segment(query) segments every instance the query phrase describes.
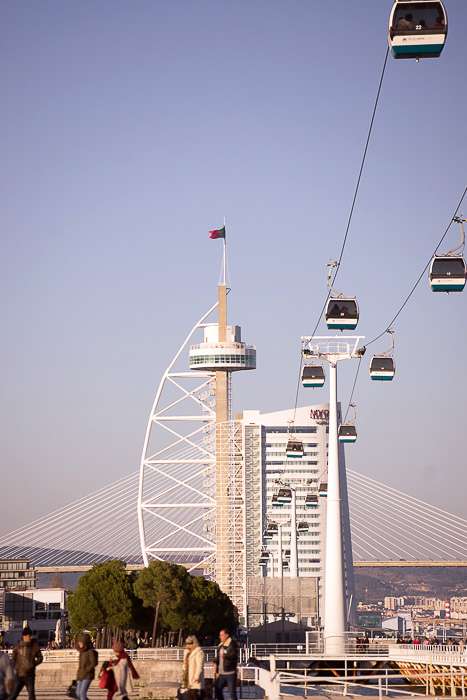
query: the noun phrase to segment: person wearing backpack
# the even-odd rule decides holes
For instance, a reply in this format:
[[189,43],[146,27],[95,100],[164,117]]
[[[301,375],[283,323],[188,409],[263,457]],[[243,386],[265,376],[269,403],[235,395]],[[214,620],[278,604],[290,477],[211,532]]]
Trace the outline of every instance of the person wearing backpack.
[[12,661],[17,678],[14,689],[10,696],[10,700],[16,700],[16,699],[25,685],[27,689],[29,700],[35,700],[35,669],[43,660],[42,654],[38,643],[32,639],[33,633],[29,627],[24,627],[22,634],[22,640],[14,647],[12,655]]
[[77,647],[79,654],[79,662],[77,676],[77,685],[76,692],[78,700],[87,700],[87,692],[90,685],[95,676],[95,668],[98,662],[98,654],[92,646],[92,642],[89,634],[85,633],[77,636]]

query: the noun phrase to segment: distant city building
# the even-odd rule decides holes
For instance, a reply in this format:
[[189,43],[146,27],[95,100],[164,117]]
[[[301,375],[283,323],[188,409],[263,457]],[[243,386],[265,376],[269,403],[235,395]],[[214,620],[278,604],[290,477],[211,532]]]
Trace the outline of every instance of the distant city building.
[[36,572],[34,568],[31,568],[29,559],[10,559],[0,559],[0,588],[6,591],[13,590],[23,590],[35,588],[36,584]]
[[385,609],[390,610],[396,610],[400,607],[404,606],[406,600],[402,597],[385,597],[384,601],[384,605]]
[[[292,503],[289,499],[281,500],[279,490],[286,485],[296,492],[296,515],[299,532],[298,539],[298,574],[301,579],[316,578],[321,597],[324,589],[326,537],[328,433],[329,404],[321,404],[263,414],[256,410],[244,410],[242,417],[244,428],[245,489],[245,508],[246,526],[245,531],[246,573],[248,578],[263,576],[260,558],[262,550],[267,550],[271,555],[264,570],[264,576],[280,578],[280,566],[284,565],[284,577],[290,576],[288,565],[291,547],[291,525]],[[344,551],[346,575],[346,594],[352,620],[356,622],[352,551],[351,545],[344,449],[340,442],[339,447],[339,460],[341,467],[341,494],[343,511]],[[303,443],[303,457],[287,457],[286,450],[289,437],[293,437]],[[278,523],[282,528],[282,552],[279,551],[279,538],[277,533],[269,537],[264,534],[268,523]],[[321,600],[320,607],[321,616],[325,611]]]
[[50,641],[56,641],[60,646],[64,646],[65,634],[66,593],[63,588],[50,588],[46,589],[36,589],[24,591],[4,591],[4,600],[3,613],[1,619],[5,642],[10,644],[19,641],[23,627],[26,623],[33,631],[39,642],[45,644]]
[[405,613],[400,613],[396,616],[387,619],[382,622],[382,628],[389,631],[389,630],[401,635],[404,636],[413,634],[413,628],[412,617],[410,612],[403,612]]
[[381,612],[364,611],[360,612],[360,610],[357,614],[357,620],[359,628],[376,628],[380,629],[382,626],[382,616]]

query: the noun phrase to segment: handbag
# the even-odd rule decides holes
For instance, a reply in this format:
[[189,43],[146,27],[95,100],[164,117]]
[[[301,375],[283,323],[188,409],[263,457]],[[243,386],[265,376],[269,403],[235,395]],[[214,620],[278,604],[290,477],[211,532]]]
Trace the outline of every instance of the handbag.
[[77,686],[77,680],[73,680],[69,687],[68,687],[66,691],[66,695],[71,698],[76,698],[78,697],[76,692]]
[[112,669],[102,668],[101,674],[98,686],[100,688],[110,690],[113,688],[114,677]]

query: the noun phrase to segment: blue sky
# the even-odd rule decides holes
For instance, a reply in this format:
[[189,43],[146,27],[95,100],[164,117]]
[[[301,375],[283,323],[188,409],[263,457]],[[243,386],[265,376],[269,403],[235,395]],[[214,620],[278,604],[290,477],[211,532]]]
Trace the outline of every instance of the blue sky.
[[[146,422],[161,375],[195,321],[215,302],[223,244],[209,240],[208,231],[227,221],[230,274],[229,321],[241,325],[244,340],[257,346],[258,370],[234,377],[234,411],[255,407],[265,412],[293,406],[300,358],[300,337],[313,331],[326,295],[327,261],[339,256],[386,51],[390,0],[321,3],[298,1],[63,1],[6,0],[1,6],[1,283],[0,317],[2,326],[0,443],[2,468],[1,531],[6,532],[138,469]],[[358,332],[371,340],[387,327],[434,251],[466,186],[465,90],[467,5],[464,0],[450,0],[448,41],[440,59],[396,61],[389,56],[365,167],[336,287],[357,298],[361,310]],[[369,355],[387,349],[386,339],[374,343],[364,359],[355,393],[359,438],[346,452],[348,466],[454,513],[465,516],[465,362],[467,294],[432,294],[425,276],[395,325],[396,378],[389,384],[369,382]],[[357,367],[348,362],[339,369],[339,400],[347,404]],[[299,406],[327,401],[327,389],[300,391]],[[441,252],[457,245],[460,227],[452,225]]]

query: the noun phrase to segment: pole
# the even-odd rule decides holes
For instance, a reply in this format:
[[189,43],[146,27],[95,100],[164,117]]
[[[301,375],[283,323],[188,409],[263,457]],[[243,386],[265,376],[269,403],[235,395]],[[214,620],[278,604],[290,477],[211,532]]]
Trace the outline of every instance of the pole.
[[291,526],[291,534],[290,567],[290,578],[298,578],[298,543],[297,532],[296,509],[296,493],[295,489],[291,489],[292,493]]
[[340,655],[345,653],[345,643],[346,617],[342,537],[342,527],[338,443],[337,406],[337,364],[330,361],[329,439],[328,456],[328,487],[326,541],[325,594],[325,615],[324,626],[325,654]]
[[283,639],[285,630],[284,627],[284,582],[283,559],[282,538],[282,523],[278,522],[278,555],[280,576],[281,594],[281,613],[282,627]]

